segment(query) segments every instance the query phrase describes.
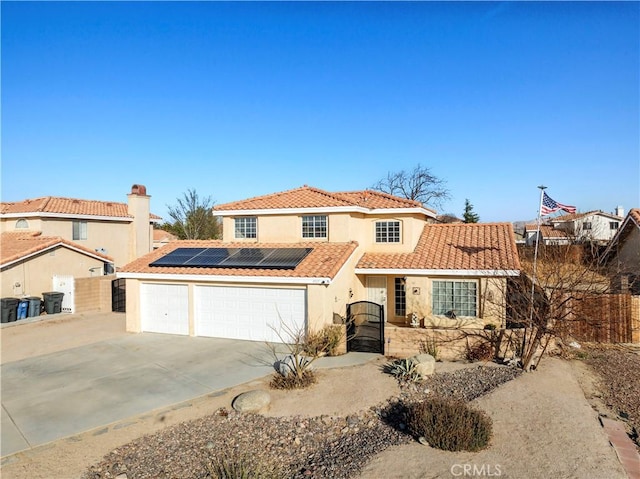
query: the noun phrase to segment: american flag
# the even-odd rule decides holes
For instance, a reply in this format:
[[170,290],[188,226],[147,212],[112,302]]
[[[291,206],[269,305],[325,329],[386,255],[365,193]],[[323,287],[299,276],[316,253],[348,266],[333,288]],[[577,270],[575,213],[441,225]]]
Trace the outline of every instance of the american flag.
[[576,207],[562,204],[555,201],[551,198],[544,191],[542,204],[540,214],[543,216],[548,215],[558,210],[562,210],[568,213],[576,213]]

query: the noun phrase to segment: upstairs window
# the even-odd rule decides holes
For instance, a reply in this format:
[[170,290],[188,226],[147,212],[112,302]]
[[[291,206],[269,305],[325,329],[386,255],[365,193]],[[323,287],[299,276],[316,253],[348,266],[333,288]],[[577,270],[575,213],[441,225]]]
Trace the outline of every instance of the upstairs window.
[[19,219],[16,223],[15,228],[18,229],[26,229],[28,228],[28,224],[27,220],[23,219]]
[[72,232],[72,238],[74,241],[81,240],[87,240],[87,221],[73,221],[72,226],[73,231]]
[[257,217],[239,217],[235,219],[235,238],[241,239],[246,238],[257,238]]
[[400,243],[400,221],[380,221],[375,224],[375,243]]
[[592,223],[590,222],[584,222],[583,225],[583,230],[591,230],[592,228]]
[[432,310],[434,315],[443,315],[452,318],[459,316],[475,317],[477,313],[476,305],[477,303],[477,287],[476,282],[470,281],[433,281],[433,299]]
[[327,216],[302,216],[302,238],[327,238]]
[[609,223],[610,229],[611,230],[617,230],[619,227],[619,223],[614,221]]

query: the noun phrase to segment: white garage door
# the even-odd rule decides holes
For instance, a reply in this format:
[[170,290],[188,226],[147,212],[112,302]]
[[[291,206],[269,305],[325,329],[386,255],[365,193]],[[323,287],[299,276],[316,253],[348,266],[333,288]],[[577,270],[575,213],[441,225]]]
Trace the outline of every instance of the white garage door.
[[141,329],[145,332],[151,332],[189,335],[188,301],[188,285],[160,284],[141,284]]
[[306,289],[201,286],[195,286],[195,335],[259,341],[280,342],[290,340],[288,332],[306,331]]

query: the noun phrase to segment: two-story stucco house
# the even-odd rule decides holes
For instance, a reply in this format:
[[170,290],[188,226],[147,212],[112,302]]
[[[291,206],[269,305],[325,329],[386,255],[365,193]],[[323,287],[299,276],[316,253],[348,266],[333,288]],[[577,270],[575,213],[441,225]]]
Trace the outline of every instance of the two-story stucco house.
[[611,240],[615,235],[623,220],[623,209],[617,206],[615,214],[608,213],[598,210],[581,213],[576,213],[558,216],[548,220],[554,229],[564,231],[572,241],[582,242],[589,241],[597,243],[605,244]]
[[43,292],[52,290],[52,278],[56,276],[83,278],[113,273],[115,269],[152,250],[153,223],[161,218],[150,213],[150,199],[143,185],[133,185],[127,203],[108,202],[55,197],[45,197],[15,202],[0,202],[0,247],[2,251],[0,262],[0,281],[2,285],[2,296],[12,296],[39,295]]
[[280,340],[279,328],[309,331],[317,330],[346,315],[347,304],[367,300],[382,305],[388,324],[406,325],[413,313],[424,319],[424,325],[445,326],[460,325],[460,318],[467,319],[466,324],[480,326],[488,322],[499,323],[504,320],[504,295],[506,278],[518,274],[520,268],[512,226],[508,224],[433,224],[436,214],[417,202],[373,191],[333,193],[306,186],[296,189],[215,206],[214,213],[223,221],[223,239],[219,241],[175,241],[125,266],[117,275],[127,279],[127,330],[146,331],[257,340]]

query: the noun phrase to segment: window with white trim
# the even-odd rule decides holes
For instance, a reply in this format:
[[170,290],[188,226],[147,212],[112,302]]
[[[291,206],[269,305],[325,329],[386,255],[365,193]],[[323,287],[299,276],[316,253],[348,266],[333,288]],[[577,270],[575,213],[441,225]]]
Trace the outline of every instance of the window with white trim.
[[257,217],[239,217],[235,219],[235,238],[257,238]]
[[72,221],[72,238],[74,241],[81,240],[87,240],[87,221]]
[[378,221],[375,225],[375,243],[400,243],[400,221]]
[[434,315],[443,315],[451,317],[460,316],[476,317],[477,313],[477,283],[474,281],[433,281],[432,302],[432,311]]
[[313,216],[302,216],[302,238],[327,238],[327,215],[317,215]]
[[615,221],[609,223],[610,229],[611,230],[617,230],[619,227],[619,223]]
[[401,317],[406,316],[406,301],[405,280],[402,278],[395,278],[395,315]]
[[28,228],[28,223],[26,219],[19,219],[16,223],[15,228],[18,229],[24,229]]

